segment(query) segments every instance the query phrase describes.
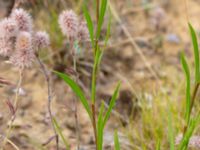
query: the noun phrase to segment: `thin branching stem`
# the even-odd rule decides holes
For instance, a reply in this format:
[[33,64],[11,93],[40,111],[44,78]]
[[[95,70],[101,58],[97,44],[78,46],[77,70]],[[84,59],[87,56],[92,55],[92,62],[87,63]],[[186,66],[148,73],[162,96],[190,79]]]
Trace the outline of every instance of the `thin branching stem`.
[[[80,135],[79,131],[80,133],[78,118],[77,103],[78,99],[77,101],[77,97],[76,96],[73,100],[74,106],[74,112],[75,124],[76,132],[77,146],[77,150],[79,150],[80,146]],[[77,84],[78,80],[78,76],[77,65],[76,53],[73,44],[74,46],[74,41],[72,40],[71,39],[70,43],[72,51],[73,63],[73,68],[75,72],[75,81]]]
[[[92,98],[91,96],[92,100],[92,122],[94,133],[96,148],[96,150],[98,150],[98,144],[97,133],[96,118],[96,108],[95,104],[96,100],[96,86],[97,70],[96,72],[97,68],[97,65],[94,64],[92,75]],[[99,19],[99,14],[100,0],[96,0],[96,21],[98,25]],[[98,48],[98,44],[99,40],[96,35],[95,49],[94,52],[94,61],[95,59]],[[98,30],[96,27],[96,33],[97,35],[97,30]]]
[[36,54],[36,58],[40,66],[40,70],[41,69],[43,73],[47,84],[48,92],[48,112],[50,117],[51,123],[56,139],[56,149],[59,150],[59,139],[58,135],[54,126],[53,119],[52,110],[51,110],[52,94],[50,82],[50,79],[48,71],[43,63],[40,59],[38,55],[39,54]]
[[12,114],[12,116],[9,122],[10,122],[9,125],[8,129],[6,133],[6,135],[3,141],[2,145],[1,150],[3,150],[5,145],[7,141],[6,139],[9,139],[10,135],[12,131],[14,122],[16,118],[16,114],[18,107],[18,100],[21,84],[22,84],[23,74],[24,69],[22,68],[20,68],[19,71],[19,79],[16,89],[15,97],[13,106],[14,108],[14,114]]

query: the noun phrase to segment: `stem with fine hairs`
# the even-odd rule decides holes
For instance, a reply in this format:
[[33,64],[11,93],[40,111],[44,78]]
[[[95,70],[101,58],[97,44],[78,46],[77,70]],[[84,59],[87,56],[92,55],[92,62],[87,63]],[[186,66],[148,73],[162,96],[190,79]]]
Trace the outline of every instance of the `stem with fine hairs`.
[[14,110],[14,114],[12,114],[12,117],[11,117],[9,126],[3,141],[2,145],[1,150],[3,150],[5,145],[8,140],[6,139],[9,139],[11,133],[13,128],[13,124],[16,118],[16,114],[18,107],[18,100],[20,88],[22,83],[23,75],[24,68],[20,68],[19,71],[19,80],[17,85],[15,97],[13,106]]
[[[80,144],[80,133],[79,133],[80,131],[78,119],[77,106],[77,98],[76,96],[73,100],[74,106],[74,114],[75,122],[76,134],[77,146],[77,150],[79,150]],[[73,68],[75,72],[75,80],[76,84],[78,82],[78,78],[77,65],[76,54],[75,49],[73,45],[74,44],[74,40],[70,40],[71,54],[72,52],[73,62]]]
[[56,131],[56,129],[53,122],[53,117],[51,107],[52,98],[52,94],[50,82],[50,79],[48,71],[43,63],[40,59],[37,53],[36,55],[35,53],[38,64],[39,62],[40,69],[41,69],[43,73],[47,84],[48,96],[48,111],[50,118],[52,127],[55,135],[56,141],[56,150],[59,150],[59,139],[58,135]]

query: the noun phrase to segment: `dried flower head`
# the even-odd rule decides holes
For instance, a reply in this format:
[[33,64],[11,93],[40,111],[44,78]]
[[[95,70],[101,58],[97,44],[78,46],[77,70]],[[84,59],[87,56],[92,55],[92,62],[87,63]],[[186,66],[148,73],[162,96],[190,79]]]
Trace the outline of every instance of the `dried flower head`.
[[24,31],[31,32],[32,30],[32,19],[30,15],[24,10],[20,8],[21,9],[16,9],[12,12],[11,17],[12,18],[15,20],[18,26],[20,31]]
[[37,32],[34,36],[34,45],[37,49],[41,48],[45,48],[49,46],[50,44],[49,35],[44,31],[41,31]]
[[84,22],[80,22],[78,29],[78,40],[81,41],[85,41],[89,39],[89,33],[88,28],[86,22],[82,21]]
[[32,64],[35,58],[35,57],[32,45],[32,37],[30,33],[26,32],[20,32],[16,40],[15,51],[15,53],[10,57],[10,61],[11,63],[19,68],[21,68],[30,67]]
[[75,39],[77,37],[78,29],[78,20],[77,15],[73,12],[75,11],[69,10],[71,11],[64,11],[60,14],[59,19],[59,21],[58,21],[63,34],[67,36],[70,39]]
[[12,39],[11,39],[4,37],[0,37],[0,55],[5,57],[10,55],[11,53],[14,49],[14,45]]
[[18,32],[18,28],[16,23],[15,20],[14,20],[10,18],[7,18],[3,19],[0,23],[0,31],[1,35],[0,36],[2,37],[11,38],[9,37],[14,37],[16,36]]

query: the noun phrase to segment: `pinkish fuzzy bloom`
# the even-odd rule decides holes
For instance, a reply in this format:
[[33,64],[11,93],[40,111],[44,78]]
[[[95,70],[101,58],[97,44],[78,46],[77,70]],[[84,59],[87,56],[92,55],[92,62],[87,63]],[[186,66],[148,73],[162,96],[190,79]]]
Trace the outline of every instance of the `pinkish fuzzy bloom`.
[[10,18],[7,18],[3,19],[0,23],[0,34],[1,32],[0,36],[2,37],[11,38],[9,37],[14,37],[16,36],[18,32],[18,28],[16,23],[15,20],[14,20]]
[[71,11],[64,11],[60,14],[59,19],[58,21],[63,34],[66,36],[70,39],[74,40],[77,36],[78,30],[78,20],[77,15],[73,12],[75,11],[69,10]]
[[78,29],[78,40],[81,41],[85,41],[89,39],[89,33],[88,28],[86,22],[80,22]]
[[23,31],[32,32],[32,25],[33,27],[32,23],[32,19],[28,12],[27,12],[24,10],[20,8],[18,9],[16,9],[12,12],[11,17],[12,18],[15,20],[18,26],[20,31]]
[[30,33],[26,32],[20,32],[20,33],[17,38],[16,41],[15,49],[15,53],[10,57],[10,62],[14,65],[19,68],[31,67],[33,62],[35,58],[35,56],[32,45],[32,37]]
[[34,45],[37,49],[41,48],[45,48],[49,46],[50,44],[49,36],[46,32],[42,31],[37,32],[34,36]]
[[5,57],[10,56],[11,53],[14,49],[14,45],[12,39],[11,39],[4,37],[0,37],[0,55]]

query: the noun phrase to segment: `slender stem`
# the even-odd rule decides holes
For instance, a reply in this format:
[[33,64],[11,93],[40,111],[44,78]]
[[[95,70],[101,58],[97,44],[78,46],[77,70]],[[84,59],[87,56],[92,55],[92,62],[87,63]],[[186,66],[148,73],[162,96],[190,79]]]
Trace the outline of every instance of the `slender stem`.
[[56,149],[59,150],[59,138],[54,125],[53,122],[53,117],[51,107],[52,98],[51,91],[50,78],[48,72],[48,71],[43,63],[38,56],[38,54],[36,54],[36,58],[38,62],[43,73],[46,80],[48,91],[48,112],[51,120],[51,124],[55,135],[56,137]]
[[9,127],[6,133],[6,135],[3,141],[2,145],[1,150],[3,150],[5,145],[7,141],[6,139],[9,139],[9,137],[11,133],[13,128],[13,124],[16,118],[16,112],[18,108],[18,101],[19,93],[22,82],[23,74],[23,70],[25,69],[21,68],[20,68],[19,72],[20,76],[19,74],[19,79],[16,90],[15,98],[14,102],[14,106],[13,106],[15,110],[14,111],[14,115],[13,113],[10,121]]
[[184,135],[186,131],[187,131],[190,120],[191,113],[193,108],[196,97],[200,84],[200,83],[197,83],[195,86],[192,96],[190,108],[189,113],[189,117],[187,123],[187,124],[184,128]]
[[92,104],[92,115],[93,119],[92,117],[92,123],[94,132],[95,142],[96,146],[96,150],[98,150],[97,144],[98,145],[97,133],[96,122],[96,118],[95,113],[96,115],[95,111],[96,112],[95,104]]
[[[75,121],[76,131],[77,145],[77,150],[79,150],[80,146],[80,135],[79,131],[80,131],[78,119],[77,108],[77,97],[75,97],[73,103],[74,101],[74,115]],[[73,66],[75,73],[75,82],[78,82],[78,75],[77,68],[76,53],[73,45],[74,41],[69,42],[71,43],[72,52],[73,62]]]
[[[96,109],[95,105],[96,99],[96,86],[97,70],[97,66],[94,61],[94,65],[92,75],[92,90],[91,88],[92,92],[91,90],[92,107],[91,105],[92,109],[92,118],[93,116],[92,121],[93,127],[95,140],[96,148],[96,150],[98,150],[98,143],[97,134],[96,119]],[[99,14],[100,0],[96,0],[96,21],[98,25],[99,19]],[[98,49],[98,44],[99,40],[96,36],[96,40],[94,54],[94,60],[95,62],[96,53]],[[97,30],[96,28],[96,32],[97,34]]]
[[195,86],[194,91],[192,96],[190,108],[189,115],[190,116],[192,109],[194,105],[195,100],[199,86],[200,86],[200,83],[197,83]]

